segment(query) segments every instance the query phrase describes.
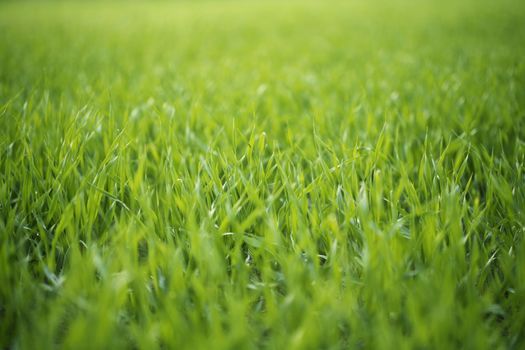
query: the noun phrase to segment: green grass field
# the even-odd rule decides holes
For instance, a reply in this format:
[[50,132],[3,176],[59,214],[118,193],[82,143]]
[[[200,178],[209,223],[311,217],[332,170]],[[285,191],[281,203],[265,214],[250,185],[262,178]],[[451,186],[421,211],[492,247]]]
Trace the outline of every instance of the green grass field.
[[525,2],[521,1],[416,1],[407,0],[266,2],[212,0],[193,2],[45,2],[0,2],[0,349],[256,349],[524,349],[525,339]]

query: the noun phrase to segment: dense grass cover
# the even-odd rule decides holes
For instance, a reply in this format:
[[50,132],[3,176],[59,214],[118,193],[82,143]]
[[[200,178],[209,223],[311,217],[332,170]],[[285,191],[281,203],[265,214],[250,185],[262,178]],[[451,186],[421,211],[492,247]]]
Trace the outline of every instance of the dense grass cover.
[[525,172],[525,4],[520,1],[402,1],[276,2],[211,1],[194,3],[20,2],[0,3],[0,348],[203,348],[335,349],[340,348],[523,348],[525,344]]

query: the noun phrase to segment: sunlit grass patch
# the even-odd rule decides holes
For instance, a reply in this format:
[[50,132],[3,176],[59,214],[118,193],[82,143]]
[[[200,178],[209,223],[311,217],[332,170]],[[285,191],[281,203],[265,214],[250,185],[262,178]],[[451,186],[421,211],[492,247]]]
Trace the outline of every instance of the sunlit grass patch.
[[151,2],[7,2],[0,4],[0,346],[7,348],[313,348],[520,348],[524,346],[525,312],[524,172],[525,64],[525,6],[518,1],[441,2],[400,0],[361,2],[257,2],[253,1]]

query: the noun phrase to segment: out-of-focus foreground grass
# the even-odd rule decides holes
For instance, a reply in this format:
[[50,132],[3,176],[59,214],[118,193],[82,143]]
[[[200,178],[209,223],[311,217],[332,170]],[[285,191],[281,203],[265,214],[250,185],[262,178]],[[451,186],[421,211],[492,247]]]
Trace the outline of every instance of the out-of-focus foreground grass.
[[0,4],[0,348],[64,348],[331,348],[523,348],[525,344],[525,177],[525,4],[520,1],[402,1],[302,2],[209,1],[205,2],[9,2]]

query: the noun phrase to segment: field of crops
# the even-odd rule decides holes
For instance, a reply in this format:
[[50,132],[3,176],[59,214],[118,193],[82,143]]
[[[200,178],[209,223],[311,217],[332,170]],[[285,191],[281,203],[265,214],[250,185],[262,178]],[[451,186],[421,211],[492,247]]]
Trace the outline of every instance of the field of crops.
[[0,349],[449,349],[524,349],[525,337],[525,2],[518,0],[472,0],[268,1],[246,0],[158,1],[44,1],[0,1]]

